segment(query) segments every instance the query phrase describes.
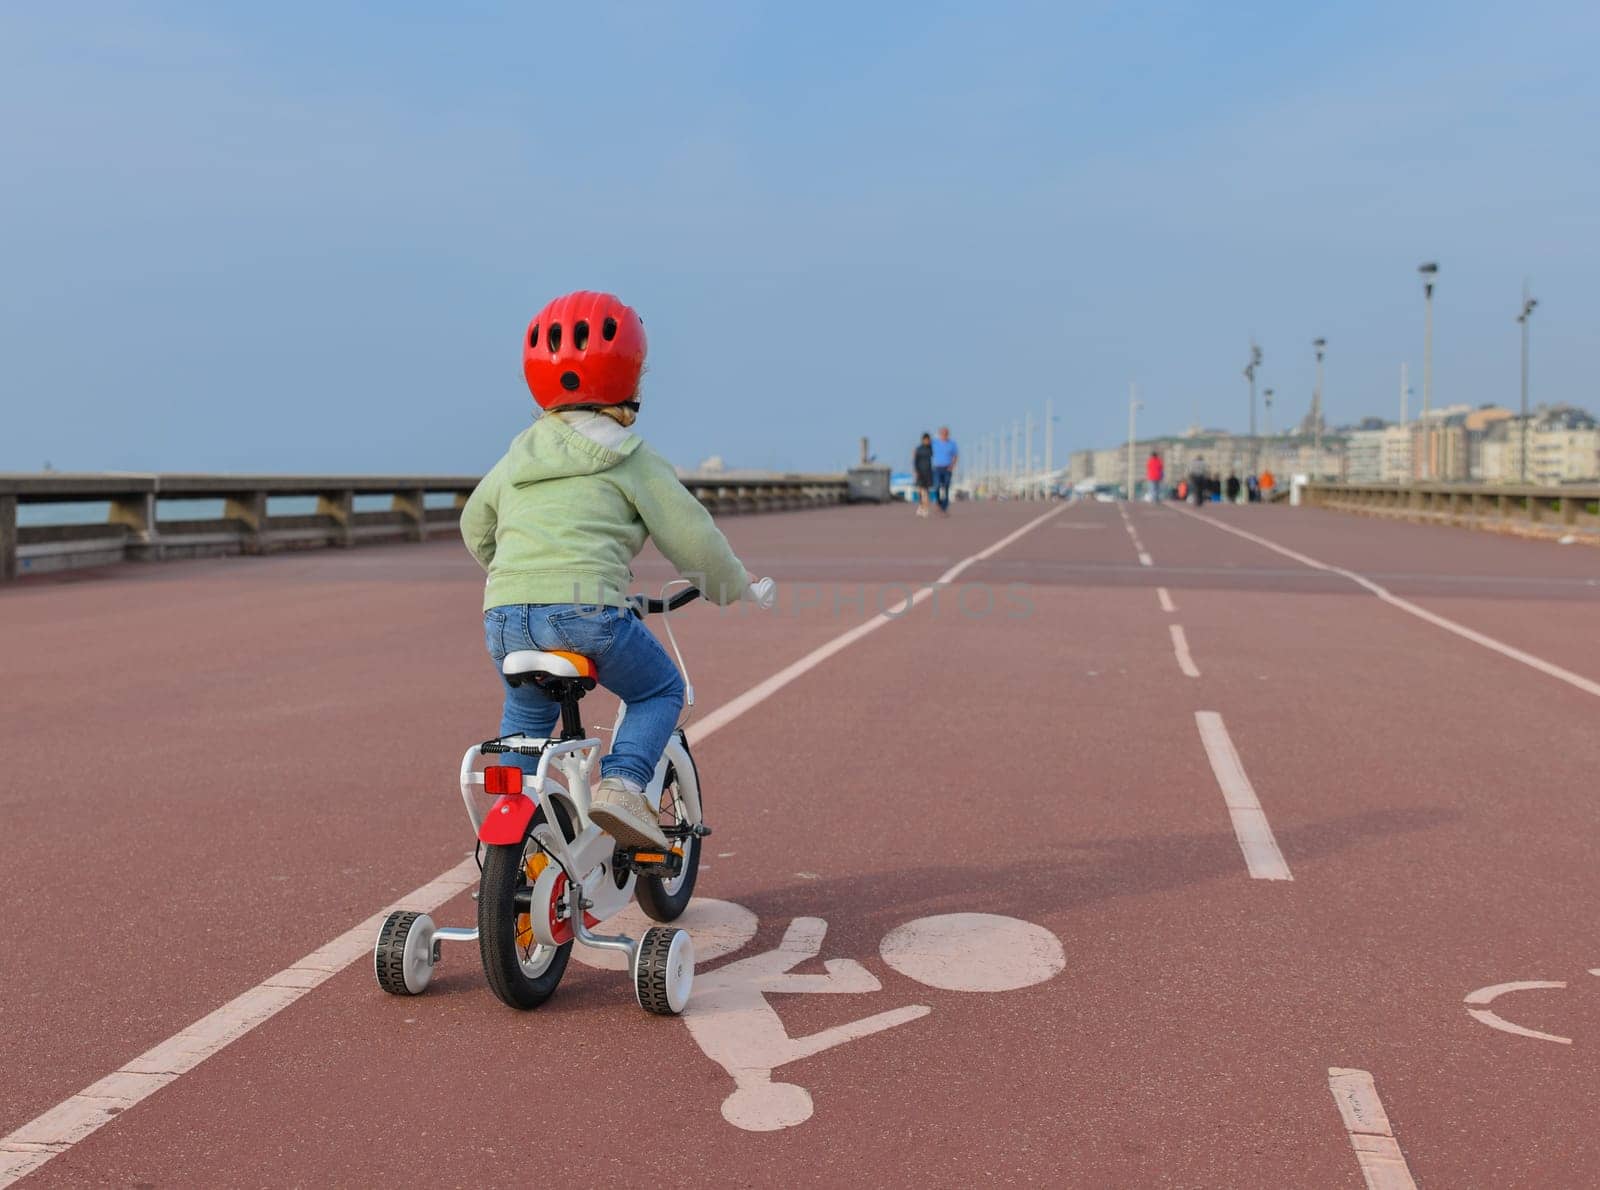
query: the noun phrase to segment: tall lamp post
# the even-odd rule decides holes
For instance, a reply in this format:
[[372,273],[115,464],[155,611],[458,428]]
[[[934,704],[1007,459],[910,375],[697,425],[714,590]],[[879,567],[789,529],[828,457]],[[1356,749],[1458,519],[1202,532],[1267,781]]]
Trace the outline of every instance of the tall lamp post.
[[1251,443],[1251,472],[1259,472],[1259,464],[1256,425],[1256,371],[1262,361],[1262,351],[1252,338],[1250,348],[1250,360],[1242,372],[1248,381],[1250,397],[1249,428]]
[[1326,338],[1318,337],[1313,342],[1317,366],[1316,382],[1313,405],[1314,466],[1320,470],[1322,459],[1324,361]]
[[1054,423],[1056,419],[1053,413],[1053,401],[1046,397],[1045,406],[1044,437],[1044,459],[1046,494],[1047,500],[1053,496],[1055,486],[1053,464]]
[[1129,409],[1127,463],[1127,483],[1126,498],[1131,502],[1135,497],[1135,460],[1136,414],[1143,404],[1137,400],[1137,386],[1135,382],[1130,382],[1129,391]]
[[1431,479],[1431,437],[1428,421],[1431,408],[1432,376],[1433,293],[1438,266],[1437,262],[1425,262],[1419,266],[1418,271],[1423,281],[1425,302],[1425,333],[1423,371],[1423,397],[1421,419],[1421,429],[1424,448],[1420,471],[1422,479]]
[[1023,482],[1022,497],[1030,500],[1034,498],[1032,481],[1035,457],[1033,453],[1035,427],[1032,411],[1028,410],[1024,417],[1024,445],[1022,482]]
[[1268,441],[1267,465],[1270,470],[1272,463],[1270,449],[1272,434],[1272,409],[1275,390],[1269,387],[1263,390],[1263,412],[1264,418],[1263,433]]
[[1529,418],[1528,398],[1529,384],[1529,321],[1538,301],[1529,297],[1526,281],[1523,288],[1523,303],[1521,311],[1516,320],[1521,326],[1521,455],[1520,482],[1525,486],[1528,482],[1528,440]]

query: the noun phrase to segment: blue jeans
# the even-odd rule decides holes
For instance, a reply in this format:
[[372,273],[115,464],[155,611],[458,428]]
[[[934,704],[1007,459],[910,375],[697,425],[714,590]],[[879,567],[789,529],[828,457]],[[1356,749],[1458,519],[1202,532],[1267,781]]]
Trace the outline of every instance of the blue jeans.
[[949,467],[940,467],[936,466],[933,471],[934,479],[934,493],[936,501],[941,510],[948,511],[953,468]]
[[[570,651],[594,661],[600,683],[628,704],[624,720],[600,766],[602,777],[617,776],[647,787],[677,723],[686,696],[682,676],[667,652],[637,617],[622,608],[557,605],[506,605],[484,612],[486,645],[498,671],[506,653],[528,649]],[[559,716],[559,705],[530,683],[511,688],[501,677],[506,692],[500,734],[522,733],[539,739],[552,735]],[[512,755],[510,759],[532,772],[537,759]]]

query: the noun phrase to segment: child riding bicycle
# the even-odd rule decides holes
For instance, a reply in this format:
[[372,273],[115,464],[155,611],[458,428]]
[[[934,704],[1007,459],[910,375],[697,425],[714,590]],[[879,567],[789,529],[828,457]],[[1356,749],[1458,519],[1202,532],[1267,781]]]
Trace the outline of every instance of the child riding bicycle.
[[[590,818],[624,847],[667,847],[667,841],[646,790],[683,708],[685,689],[681,673],[657,640],[629,609],[630,563],[650,538],[681,575],[692,576],[706,598],[723,605],[739,599],[752,579],[702,505],[679,481],[671,465],[630,431],[640,407],[639,386],[648,346],[638,313],[610,294],[580,291],[553,300],[535,316],[524,339],[523,371],[532,396],[543,412],[480,482],[461,514],[461,532],[468,547],[488,573],[483,605],[486,645],[497,668],[508,652],[531,649],[577,653],[595,663],[598,681],[624,701],[628,708],[607,755],[590,809]],[[532,683],[513,687],[502,678],[505,695],[501,732],[539,738],[551,735],[560,708]]]

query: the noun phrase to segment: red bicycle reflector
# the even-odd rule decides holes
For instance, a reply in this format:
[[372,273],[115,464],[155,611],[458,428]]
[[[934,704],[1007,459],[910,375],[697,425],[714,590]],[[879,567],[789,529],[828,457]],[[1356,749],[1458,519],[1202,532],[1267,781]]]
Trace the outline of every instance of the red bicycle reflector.
[[523,788],[523,771],[520,767],[495,765],[486,767],[483,772],[485,793],[494,796],[522,793]]

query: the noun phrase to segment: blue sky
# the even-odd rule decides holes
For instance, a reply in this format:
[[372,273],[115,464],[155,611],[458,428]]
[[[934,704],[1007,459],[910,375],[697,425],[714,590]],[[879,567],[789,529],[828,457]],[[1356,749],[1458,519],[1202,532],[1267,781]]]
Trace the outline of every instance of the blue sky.
[[1114,443],[1125,430],[1127,381],[1139,380],[1148,430],[1245,423],[1248,336],[1260,340],[1281,423],[1310,404],[1314,336],[1329,339],[1326,404],[1333,420],[1396,412],[1399,361],[1420,375],[1422,307],[1416,264],[1438,259],[1435,402],[1517,400],[1517,305],[1524,275],[1541,303],[1534,322],[1534,398],[1599,405],[1600,277],[1600,7],[1592,4],[810,4],[413,5],[14,4],[0,11],[0,260],[0,468],[471,472],[488,466],[530,414],[518,364],[521,330],[544,299],[574,287],[610,288],[642,310],[653,344],[641,432],[679,464],[718,454],[741,466],[836,469],[866,433],[884,457],[904,456],[917,432],[947,421],[965,444],[1054,398],[1061,448]]

